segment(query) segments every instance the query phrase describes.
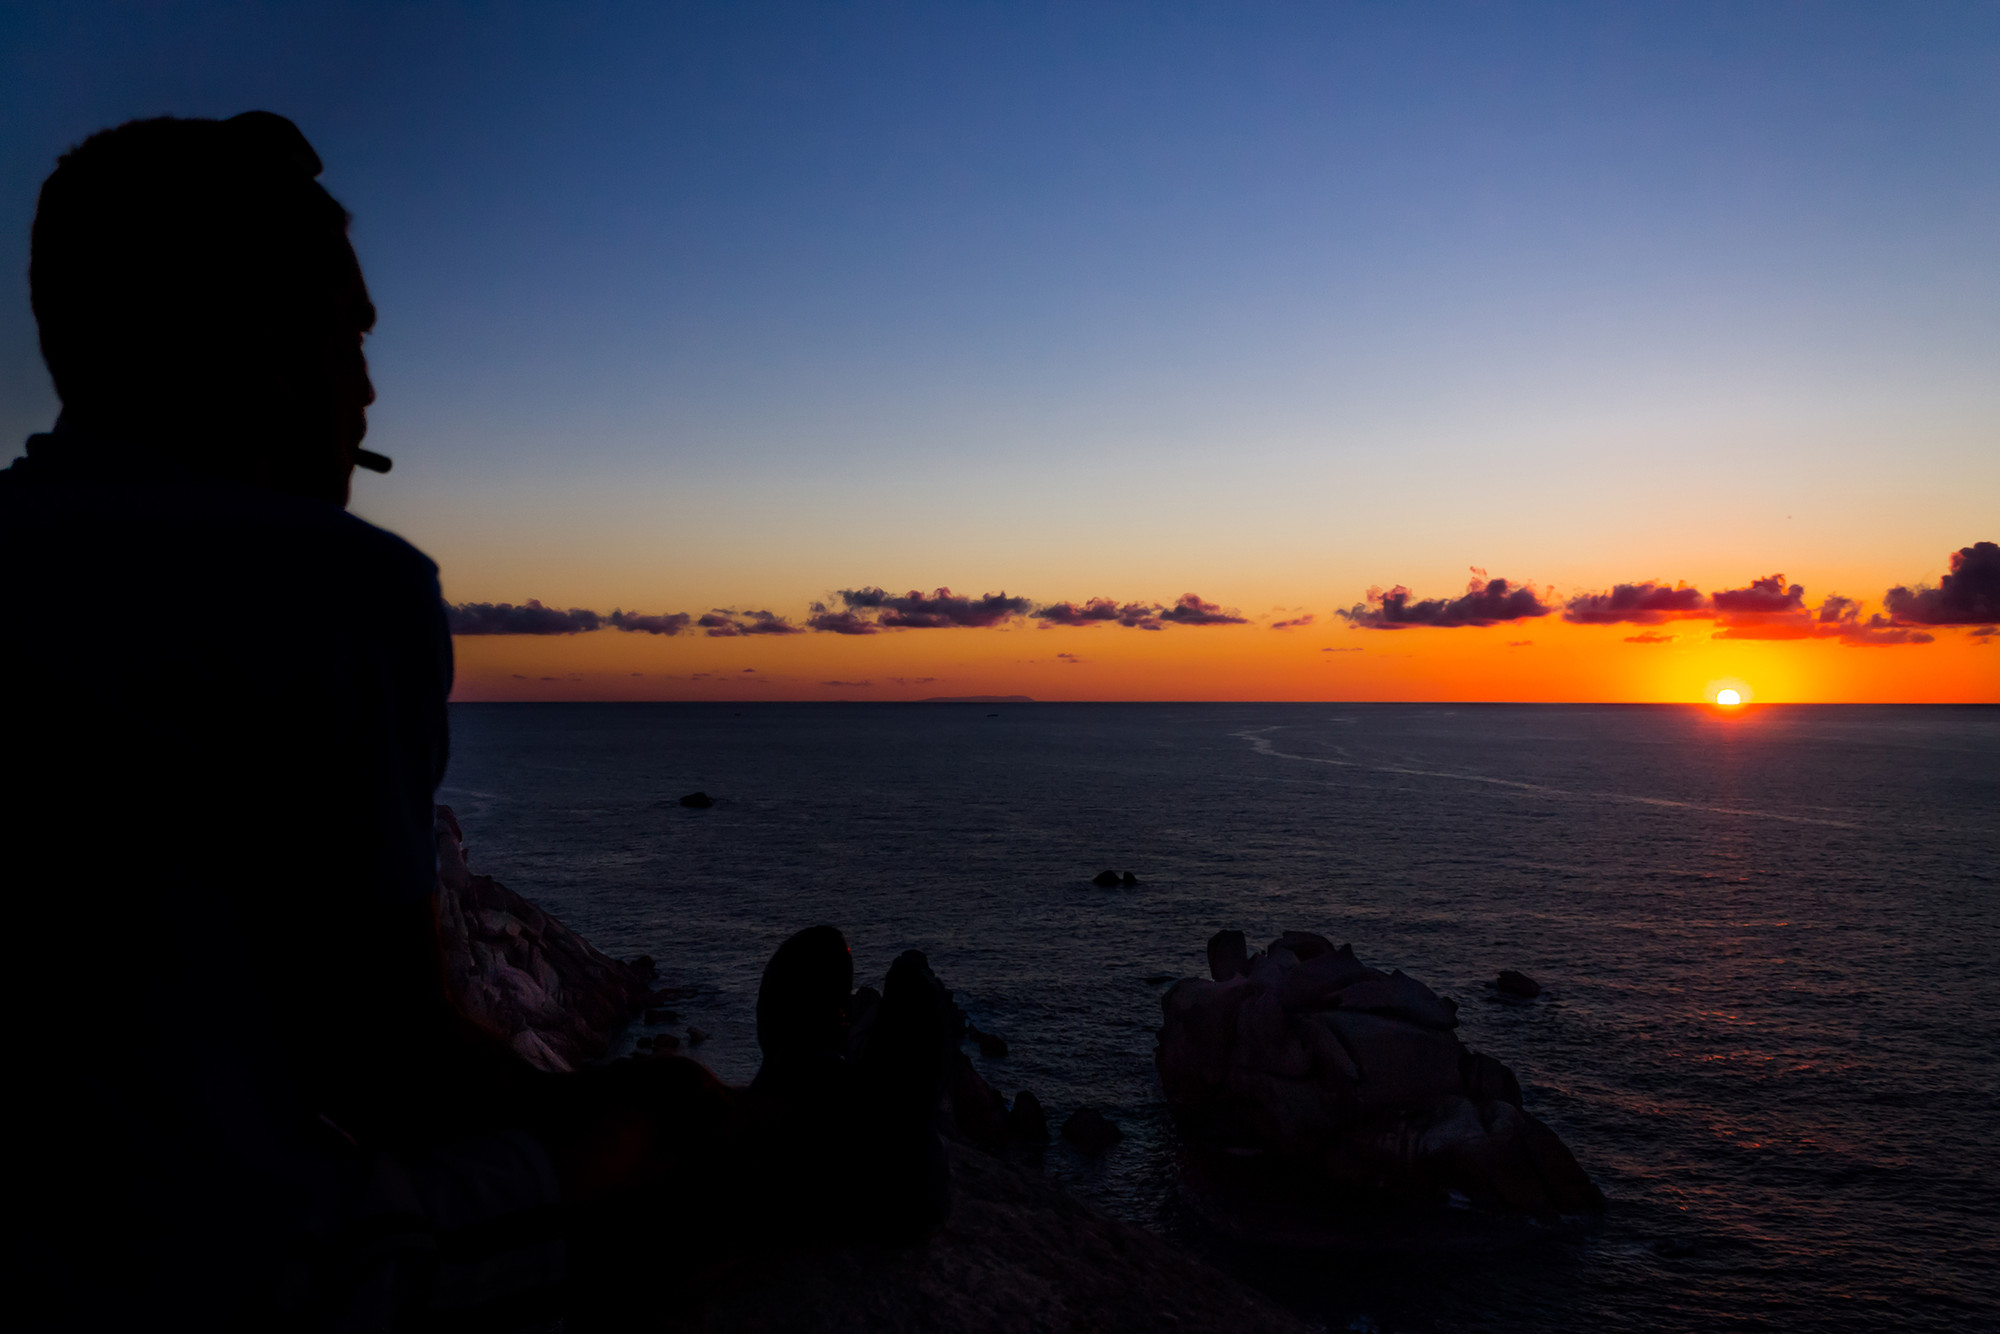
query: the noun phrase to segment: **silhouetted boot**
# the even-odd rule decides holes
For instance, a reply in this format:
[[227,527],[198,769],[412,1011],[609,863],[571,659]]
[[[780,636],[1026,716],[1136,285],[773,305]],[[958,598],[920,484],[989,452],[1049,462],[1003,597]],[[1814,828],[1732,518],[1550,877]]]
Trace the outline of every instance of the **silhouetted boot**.
[[843,1083],[846,1059],[853,974],[852,954],[840,930],[822,924],[798,932],[781,944],[764,971],[756,1004],[757,1037],[764,1059],[752,1086],[757,1093],[782,1098],[819,1095],[829,1077]]
[[950,993],[938,982],[920,951],[902,953],[888,973],[880,1003],[874,1007],[856,1061],[868,1114],[862,1134],[871,1173],[859,1203],[863,1225],[873,1234],[895,1240],[917,1239],[945,1221],[950,1209],[949,1179],[936,1121],[954,1042],[954,1015]]
[[838,1232],[862,1171],[855,1145],[863,1133],[863,1102],[847,1052],[853,959],[841,932],[824,924],[795,933],[779,947],[764,971],[757,1002],[757,1033],[764,1060],[750,1088],[749,1110],[762,1127],[767,1150],[755,1168],[753,1189],[773,1203],[766,1240],[823,1238]]

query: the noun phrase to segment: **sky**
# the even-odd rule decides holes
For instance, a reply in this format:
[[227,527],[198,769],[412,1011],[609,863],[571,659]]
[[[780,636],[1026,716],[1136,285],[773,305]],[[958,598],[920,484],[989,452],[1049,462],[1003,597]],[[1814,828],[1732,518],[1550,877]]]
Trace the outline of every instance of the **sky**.
[[1703,700],[1728,685],[1759,701],[2000,701],[1999,595],[2000,396],[2000,8],[1990,4],[1050,4],[282,5],[8,5],[0,20],[0,376],[0,431],[18,443],[58,410],[37,352],[24,275],[35,191],[62,150],[133,116],[280,111],[316,144],[382,314],[367,348],[378,393],[368,444],[397,460],[388,476],[358,475],[353,508],[431,554],[456,617],[460,699],[895,699],[1006,693],[1045,699]]

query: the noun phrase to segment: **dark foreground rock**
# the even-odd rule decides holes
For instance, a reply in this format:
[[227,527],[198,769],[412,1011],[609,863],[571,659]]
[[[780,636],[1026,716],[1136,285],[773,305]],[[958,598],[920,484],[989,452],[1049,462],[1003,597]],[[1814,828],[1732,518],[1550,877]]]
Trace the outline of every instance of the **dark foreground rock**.
[[1195,1166],[1207,1189],[1237,1194],[1229,1209],[1242,1220],[1244,1197],[1286,1182],[1288,1211],[1307,1196],[1348,1217],[1457,1204],[1543,1216],[1582,1213],[1602,1208],[1602,1196],[1555,1133],[1522,1108],[1519,1081],[1501,1061],[1467,1048],[1454,1034],[1457,1006],[1399,970],[1386,974],[1358,962],[1352,950],[1310,933],[1288,932],[1265,951],[1247,955],[1239,932],[1223,932],[1208,944],[1213,979],[1181,979],[1165,995],[1156,1064],[1175,1116],[1206,1161]]
[[686,1329],[764,1334],[874,1334],[878,1331],[944,1334],[1015,1334],[1019,1331],[1099,1331],[1116,1334],[1177,1330],[1225,1330],[1233,1334],[1303,1334],[1309,1327],[1212,1267],[1145,1229],[1104,1216],[1043,1175],[996,1159],[965,1143],[947,1145],[954,1196],[953,1212],[943,1231],[919,1245],[901,1248],[867,1245],[830,1247],[757,1263],[739,1272]]
[[516,1051],[537,1067],[554,1072],[571,1071],[604,1053],[608,1036],[644,1007],[651,996],[652,961],[625,963],[602,954],[552,916],[488,876],[473,875],[467,868],[462,832],[451,807],[438,806],[435,830],[439,867],[439,919],[448,985],[466,1013],[507,1037]]
[[[1032,1092],[1019,1092],[1011,1109],[959,1052],[946,1105],[957,1137],[946,1143],[954,1199],[951,1216],[941,1232],[915,1245],[846,1244],[757,1257],[727,1271],[688,1319],[676,1323],[664,1313],[685,1303],[664,1300],[658,1328],[774,1334],[997,1334],[1022,1330],[1081,1331],[1229,1330],[1233,1334],[1304,1334],[1309,1327],[1236,1281],[1144,1228],[1110,1218],[1075,1197],[1035,1167],[989,1154],[970,1141],[977,1135],[1013,1160],[1048,1142],[1046,1114]],[[467,870],[460,827],[448,807],[438,809],[441,931],[454,993],[470,1014],[510,1036],[517,1050],[547,1070],[570,1069],[604,1053],[607,1037],[648,1003],[683,993],[650,989],[651,969],[610,959],[519,895]],[[673,1034],[658,1034],[648,1045],[659,1053],[681,1046]]]

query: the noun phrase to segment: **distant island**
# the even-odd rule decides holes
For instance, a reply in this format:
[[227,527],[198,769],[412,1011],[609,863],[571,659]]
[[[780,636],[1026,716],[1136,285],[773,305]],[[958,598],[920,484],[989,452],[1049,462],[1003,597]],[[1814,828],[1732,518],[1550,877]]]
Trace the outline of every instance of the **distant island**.
[[1031,697],[1024,695],[968,695],[958,696],[928,697],[917,702],[987,704],[1014,704],[1035,702]]

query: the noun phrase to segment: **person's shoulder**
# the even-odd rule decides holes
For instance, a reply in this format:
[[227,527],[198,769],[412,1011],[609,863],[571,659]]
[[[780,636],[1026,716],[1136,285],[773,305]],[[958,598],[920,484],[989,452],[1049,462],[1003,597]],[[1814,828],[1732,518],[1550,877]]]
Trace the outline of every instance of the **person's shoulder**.
[[357,549],[386,571],[436,584],[438,572],[437,565],[427,554],[403,537],[347,511],[330,505],[320,506],[329,531],[340,541]]

